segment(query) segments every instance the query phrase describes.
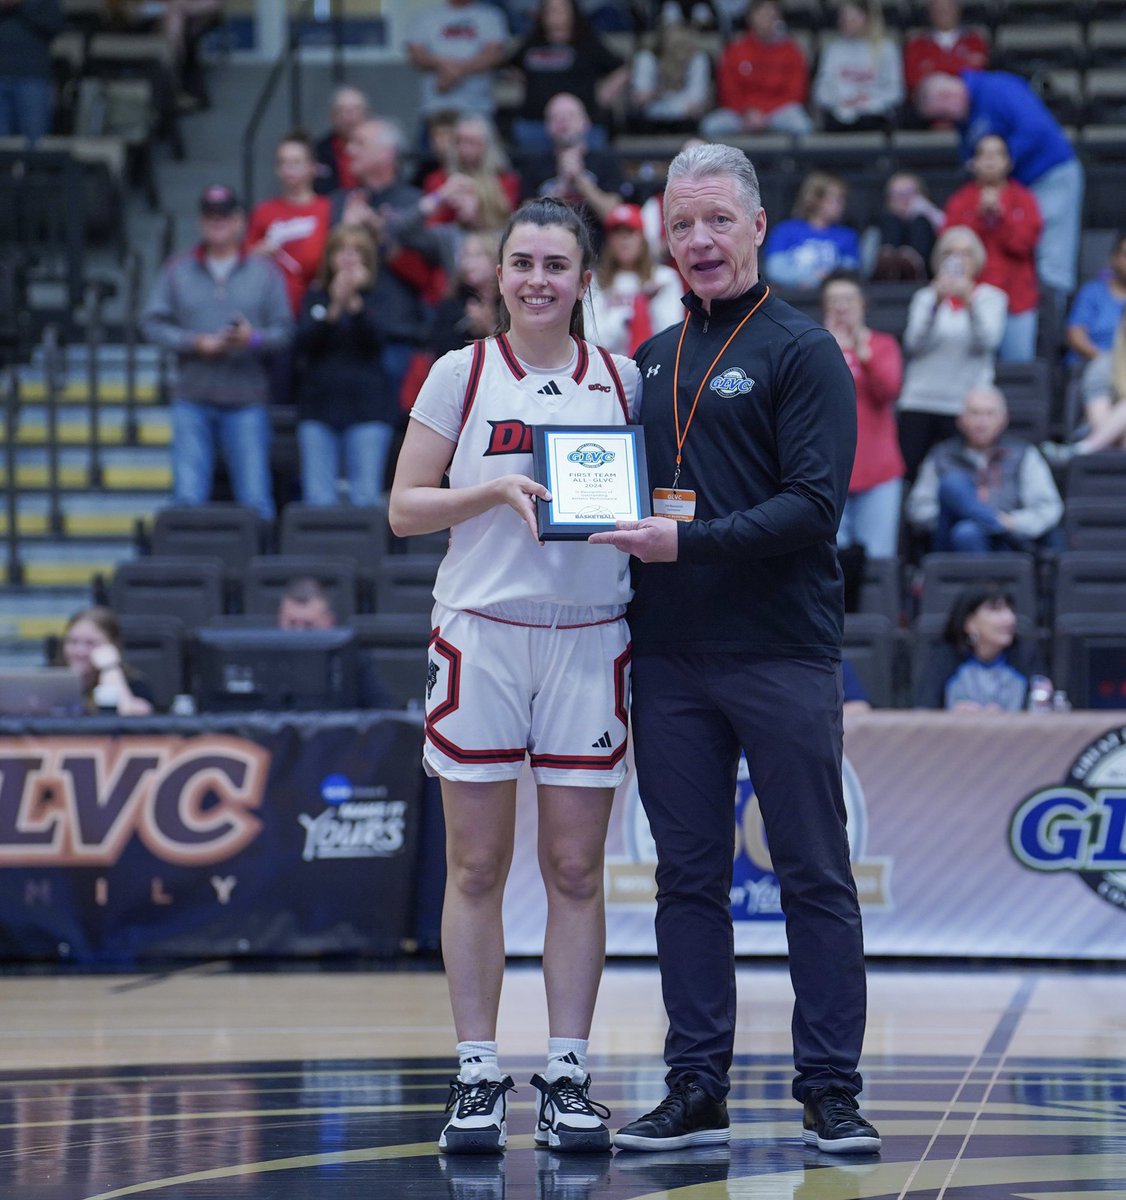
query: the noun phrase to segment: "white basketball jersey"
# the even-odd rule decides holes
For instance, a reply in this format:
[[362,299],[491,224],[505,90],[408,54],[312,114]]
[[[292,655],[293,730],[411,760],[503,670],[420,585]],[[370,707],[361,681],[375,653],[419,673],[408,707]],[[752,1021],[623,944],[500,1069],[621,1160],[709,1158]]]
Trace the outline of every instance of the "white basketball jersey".
[[[568,367],[545,371],[520,362],[503,334],[447,354],[434,365],[412,411],[412,416],[458,444],[448,471],[451,488],[472,486],[510,474],[533,475],[531,427],[540,424],[623,425],[636,412],[640,378],[636,364],[576,339],[576,353]],[[514,600],[535,600],[571,606],[616,606],[629,601],[628,556],[612,547],[556,541],[538,545],[517,513],[505,504],[452,526],[449,548],[437,575],[434,596],[449,608],[473,609]]]

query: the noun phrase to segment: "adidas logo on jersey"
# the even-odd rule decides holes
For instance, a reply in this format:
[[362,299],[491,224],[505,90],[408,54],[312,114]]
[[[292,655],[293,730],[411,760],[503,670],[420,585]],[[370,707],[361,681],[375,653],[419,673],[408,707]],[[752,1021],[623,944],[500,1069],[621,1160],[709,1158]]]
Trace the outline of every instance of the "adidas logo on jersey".
[[595,742],[591,743],[592,748],[611,748],[613,744],[608,729]]
[[537,390],[537,394],[548,396],[561,396],[562,392],[558,385],[554,380],[550,380],[545,386]]

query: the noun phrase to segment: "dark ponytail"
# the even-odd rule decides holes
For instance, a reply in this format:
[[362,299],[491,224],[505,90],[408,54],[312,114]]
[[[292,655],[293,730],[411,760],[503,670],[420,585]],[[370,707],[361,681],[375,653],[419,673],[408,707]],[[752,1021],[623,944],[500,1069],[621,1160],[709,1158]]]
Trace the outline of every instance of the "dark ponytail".
[[[580,250],[580,275],[592,270],[595,262],[593,241],[587,224],[573,206],[557,198],[544,197],[527,200],[511,215],[502,233],[497,262],[503,264],[505,246],[516,225],[525,223],[540,227],[562,227],[573,234]],[[570,321],[570,333],[580,340],[585,337],[584,326],[583,299],[579,297],[573,308]],[[497,333],[507,333],[511,327],[511,317],[502,296],[498,301],[499,313]]]

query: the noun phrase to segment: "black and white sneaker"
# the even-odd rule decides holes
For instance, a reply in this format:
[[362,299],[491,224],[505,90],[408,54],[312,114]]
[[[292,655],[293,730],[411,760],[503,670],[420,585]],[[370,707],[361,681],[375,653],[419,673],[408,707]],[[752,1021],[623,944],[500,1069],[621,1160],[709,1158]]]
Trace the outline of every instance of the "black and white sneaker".
[[610,1150],[610,1134],[603,1121],[611,1116],[610,1110],[589,1098],[591,1079],[588,1074],[580,1084],[567,1075],[550,1082],[537,1073],[529,1081],[540,1093],[540,1106],[534,1140],[537,1145],[561,1152],[606,1152]]
[[504,1151],[507,1140],[506,1113],[506,1093],[515,1088],[511,1077],[496,1080],[480,1078],[466,1081],[459,1076],[451,1080],[449,1097],[444,1111],[453,1113],[441,1132],[438,1144],[440,1150],[449,1154],[495,1154]]
[[803,1141],[827,1153],[848,1154],[878,1153],[882,1144],[880,1135],[873,1125],[860,1115],[858,1103],[853,1095],[841,1088],[829,1087],[811,1090],[804,1101]]
[[725,1144],[730,1141],[730,1124],[725,1101],[714,1099],[701,1088],[693,1076],[685,1076],[675,1082],[666,1097],[655,1109],[620,1129],[613,1137],[614,1145],[620,1149],[636,1150],[649,1152],[679,1150],[697,1146]]

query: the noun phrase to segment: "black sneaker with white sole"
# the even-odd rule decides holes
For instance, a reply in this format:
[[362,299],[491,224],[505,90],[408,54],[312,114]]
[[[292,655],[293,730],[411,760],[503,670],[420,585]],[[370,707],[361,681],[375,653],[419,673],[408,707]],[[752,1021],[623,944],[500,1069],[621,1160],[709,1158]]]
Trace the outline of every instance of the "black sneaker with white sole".
[[859,1113],[859,1106],[854,1096],[841,1088],[828,1087],[813,1090],[805,1097],[803,1123],[803,1141],[827,1153],[848,1154],[878,1153],[882,1144],[878,1130]]
[[567,1075],[551,1081],[536,1073],[529,1082],[540,1092],[540,1104],[534,1139],[536,1145],[562,1152],[609,1152],[610,1138],[608,1129],[602,1122],[611,1115],[610,1110],[589,1098],[591,1079],[588,1074],[580,1084]]
[[685,1076],[675,1082],[666,1097],[655,1109],[617,1131],[613,1139],[614,1145],[620,1149],[650,1152],[683,1149],[696,1146],[724,1144],[730,1140],[730,1124],[725,1101],[714,1099],[701,1088],[693,1076]]
[[449,1154],[495,1154],[504,1151],[507,1140],[506,1113],[506,1093],[515,1088],[511,1077],[507,1076],[500,1080],[480,1079],[469,1081],[456,1077],[450,1082],[450,1092],[445,1111],[453,1113],[439,1136],[439,1150]]

